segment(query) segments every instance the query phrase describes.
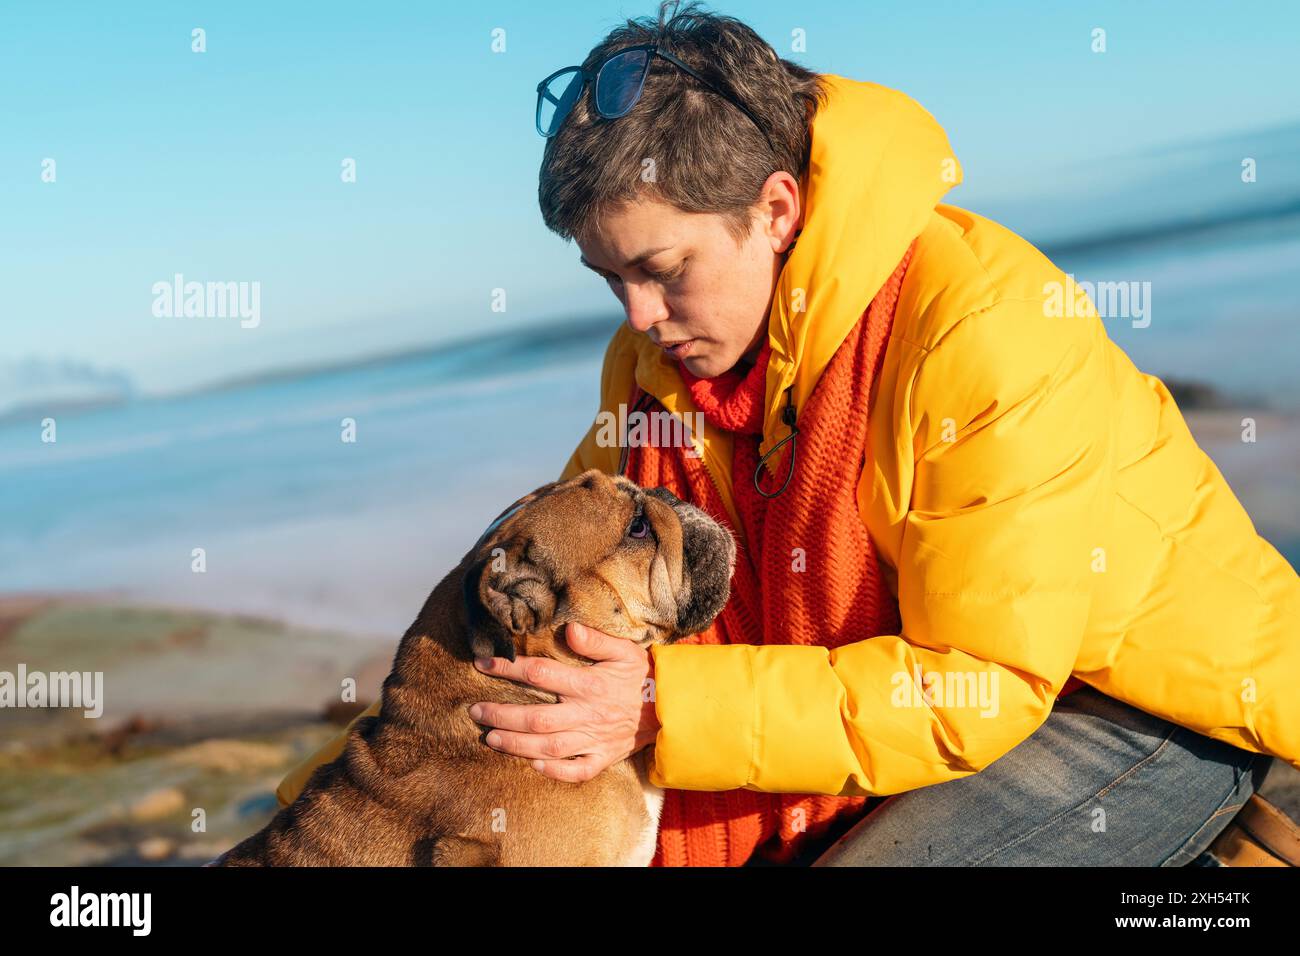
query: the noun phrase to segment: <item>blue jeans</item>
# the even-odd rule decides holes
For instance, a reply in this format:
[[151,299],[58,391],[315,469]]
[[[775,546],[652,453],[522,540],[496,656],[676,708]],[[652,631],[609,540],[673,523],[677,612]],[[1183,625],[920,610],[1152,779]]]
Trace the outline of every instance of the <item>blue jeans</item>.
[[1206,737],[1104,695],[1088,686],[1058,700],[1050,716],[1032,736],[975,775],[885,798],[832,843],[816,848],[812,866],[1171,866],[1216,864],[1204,851],[1262,781],[1273,759]]

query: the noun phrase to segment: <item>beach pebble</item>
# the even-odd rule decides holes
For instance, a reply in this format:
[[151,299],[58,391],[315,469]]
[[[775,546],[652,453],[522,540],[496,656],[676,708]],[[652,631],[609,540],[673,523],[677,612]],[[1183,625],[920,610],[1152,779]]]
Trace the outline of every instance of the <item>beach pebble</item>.
[[160,861],[174,855],[176,845],[173,840],[163,837],[153,837],[141,841],[136,848],[136,852],[141,859],[153,862]]
[[170,816],[185,808],[185,799],[183,793],[176,787],[167,787],[152,791],[132,802],[129,808],[130,817],[137,821],[150,821]]

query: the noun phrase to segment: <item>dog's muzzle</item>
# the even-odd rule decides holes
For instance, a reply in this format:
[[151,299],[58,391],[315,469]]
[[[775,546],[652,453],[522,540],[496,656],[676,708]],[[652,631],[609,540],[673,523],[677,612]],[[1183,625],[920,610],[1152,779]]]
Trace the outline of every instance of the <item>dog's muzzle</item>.
[[681,523],[683,540],[683,558],[690,595],[680,603],[676,630],[681,637],[701,632],[707,628],[721,611],[729,598],[731,577],[734,571],[737,549],[733,535],[728,529],[695,506],[682,501],[665,488],[646,489],[646,494],[659,498],[673,508]]

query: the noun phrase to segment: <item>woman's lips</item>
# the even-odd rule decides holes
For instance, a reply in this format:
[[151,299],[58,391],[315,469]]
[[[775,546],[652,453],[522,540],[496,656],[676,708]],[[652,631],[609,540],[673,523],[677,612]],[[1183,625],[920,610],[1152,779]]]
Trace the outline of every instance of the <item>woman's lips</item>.
[[684,358],[689,353],[693,346],[695,339],[681,341],[681,343],[673,346],[662,346],[665,352],[675,358],[680,359]]

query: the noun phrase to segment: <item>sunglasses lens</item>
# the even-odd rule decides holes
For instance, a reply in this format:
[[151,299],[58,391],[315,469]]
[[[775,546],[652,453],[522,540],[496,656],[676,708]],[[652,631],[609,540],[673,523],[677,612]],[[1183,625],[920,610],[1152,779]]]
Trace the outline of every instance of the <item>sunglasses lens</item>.
[[648,50],[637,50],[613,56],[600,70],[596,82],[596,109],[601,116],[610,119],[620,117],[628,113],[639,98],[644,81],[649,54]]
[[556,75],[539,93],[537,112],[537,125],[539,132],[548,137],[554,135],[572,108],[583,88],[582,74],[577,69]]

